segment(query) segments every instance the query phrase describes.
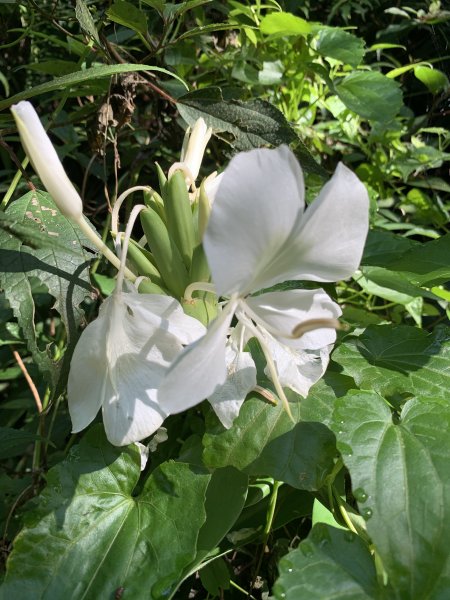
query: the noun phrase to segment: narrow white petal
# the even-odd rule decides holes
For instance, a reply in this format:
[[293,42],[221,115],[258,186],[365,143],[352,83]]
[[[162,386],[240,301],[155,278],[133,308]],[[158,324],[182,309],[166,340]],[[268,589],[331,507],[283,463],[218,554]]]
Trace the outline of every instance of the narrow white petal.
[[215,284],[219,295],[227,295],[238,292],[244,295],[249,292],[267,286],[267,272],[273,260],[283,248],[297,222],[300,218],[304,207],[304,188],[302,171],[294,155],[286,145],[275,150],[259,149],[241,153],[234,157],[224,172],[217,192],[204,238],[204,246]]
[[250,352],[241,352],[229,344],[226,349],[227,377],[223,385],[219,386],[213,393],[209,395],[208,399],[219,419],[225,428],[230,428],[234,420],[238,415],[242,404],[246,396],[256,385],[256,367]]
[[82,200],[69,179],[53,146],[33,106],[28,101],[21,101],[16,105],[12,105],[11,110],[16,122],[23,146],[34,168],[48,192],[62,213],[67,217],[79,220],[82,214]]
[[336,336],[335,330],[330,328],[321,328],[306,333],[298,339],[288,339],[294,328],[302,322],[314,319],[337,319],[342,313],[340,307],[321,289],[315,290],[290,290],[261,294],[257,296],[246,298],[245,303],[265,327],[282,343],[293,348],[309,350],[319,349],[335,342]]
[[320,281],[336,281],[350,277],[359,266],[368,230],[369,218],[369,198],[365,187],[351,170],[340,163],[331,179],[324,187],[317,198],[305,211],[291,251],[302,259],[300,268],[296,274],[294,268],[290,272],[290,278]]
[[225,350],[228,330],[236,307],[236,301],[230,301],[222,312],[208,328],[206,335],[184,349],[171,366],[158,391],[158,398],[161,408],[170,413],[176,413],[181,412],[197,404],[212,394],[216,388],[224,383],[227,374]]

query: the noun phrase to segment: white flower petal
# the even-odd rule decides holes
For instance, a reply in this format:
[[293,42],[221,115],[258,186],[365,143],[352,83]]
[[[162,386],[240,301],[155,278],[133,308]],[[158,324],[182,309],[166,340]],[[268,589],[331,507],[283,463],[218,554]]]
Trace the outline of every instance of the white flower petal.
[[73,353],[68,381],[68,403],[72,424],[72,433],[79,432],[92,422],[105,399],[113,394],[105,345],[109,327],[110,317],[111,298],[108,298],[103,305],[103,310],[97,319],[88,325],[81,335]]
[[[265,331],[263,336],[273,359],[277,370],[279,381],[283,387],[288,387],[303,397],[307,396],[311,386],[319,380],[324,374],[329,361],[329,355],[333,345],[327,346],[319,350],[311,351],[306,351],[299,349],[295,349],[281,343]],[[265,372],[270,377],[269,371],[266,367]]]
[[217,387],[215,391],[209,395],[208,399],[222,424],[227,429],[231,427],[234,420],[238,415],[242,404],[246,396],[256,385],[256,368],[253,360],[249,352],[241,352],[229,344],[226,349],[227,377],[223,385]]
[[108,439],[114,444],[123,445],[140,440],[154,433],[161,425],[168,413],[158,405],[157,390],[169,366],[181,351],[184,343],[188,343],[197,338],[206,330],[198,321],[185,315],[177,301],[166,296],[131,293],[115,293],[103,303],[98,318],[85,329],[78,343],[73,356],[69,378],[69,405],[74,431],[79,431],[92,421],[101,405],[103,408],[103,418]]
[[359,265],[368,231],[369,217],[369,198],[365,187],[353,172],[340,163],[330,181],[324,186],[316,200],[306,209],[290,252],[299,257],[300,262],[296,274],[294,267],[288,274],[288,278],[321,281],[336,281],[350,277]]
[[26,101],[22,101],[11,107],[24,148],[34,168],[48,192],[62,213],[67,217],[79,220],[82,215],[82,200],[69,179],[53,146],[32,104]]
[[113,444],[119,446],[125,445],[145,438],[157,431],[167,415],[159,406],[157,400],[157,388],[166,370],[158,362],[154,363],[146,357],[138,354],[121,355],[113,371],[113,381],[116,392],[114,396],[106,398],[103,404],[103,420],[108,440]]
[[135,322],[139,323],[139,328],[144,337],[148,335],[147,328],[160,328],[175,336],[181,344],[186,345],[196,340],[206,333],[206,327],[196,319],[185,314],[179,302],[172,297],[161,295],[151,294],[127,293],[122,295],[124,300],[136,317]]
[[218,294],[226,296],[238,291],[242,295],[269,285],[267,273],[273,260],[283,248],[304,208],[304,191],[302,171],[294,155],[286,145],[275,150],[259,149],[237,154],[225,170],[217,192],[204,238],[204,246]]
[[[337,319],[342,313],[340,307],[321,289],[315,290],[288,290],[276,292],[271,292],[248,298],[244,302],[279,341],[284,344],[293,348],[309,350],[319,349],[335,342],[336,336],[335,330],[331,328],[321,328],[306,333],[298,339],[288,339],[294,328],[301,323],[313,319]],[[280,334],[273,333],[276,329]]]
[[169,413],[176,413],[181,412],[197,404],[212,394],[216,388],[224,383],[227,375],[225,351],[228,330],[237,304],[234,300],[229,302],[222,312],[208,328],[206,335],[189,346],[179,355],[171,366],[158,391],[158,398],[161,406]]

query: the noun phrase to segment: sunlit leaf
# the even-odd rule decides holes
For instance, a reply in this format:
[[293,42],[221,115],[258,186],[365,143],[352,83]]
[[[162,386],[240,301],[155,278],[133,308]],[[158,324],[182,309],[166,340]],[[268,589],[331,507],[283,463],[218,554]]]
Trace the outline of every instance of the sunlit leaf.
[[341,598],[347,600],[371,600],[376,597],[378,587],[374,563],[367,546],[353,533],[319,523],[312,530],[307,539],[303,540],[298,548],[288,553],[279,563],[280,574],[274,586],[274,599],[279,600],[297,600],[304,597],[310,600],[322,600],[334,598]]
[[271,405],[258,396],[250,397],[245,401],[231,429],[226,430],[219,424],[209,428],[203,439],[204,448],[204,460],[207,465],[213,467],[232,466],[250,475],[272,477],[277,480],[286,482],[293,487],[304,490],[318,490],[323,484],[326,476],[332,468],[335,451],[334,438],[330,431],[320,423],[299,421],[299,404],[291,404],[291,409],[297,421],[294,425],[280,403],[276,406]]
[[[26,525],[15,541],[8,563],[2,598],[31,598],[50,599],[66,597],[75,600],[86,598],[113,598],[119,589],[136,600],[170,598],[201,550],[203,555],[224,536],[231,521],[219,524],[219,512],[222,508],[217,502],[219,491],[222,502],[229,503],[228,510],[240,511],[244,501],[246,485],[229,485],[225,490],[220,471],[213,475],[204,469],[173,461],[161,464],[147,479],[142,489],[136,491],[140,473],[140,454],[136,445],[117,449],[108,443],[100,427],[95,427],[71,451],[67,459],[49,471],[47,486],[42,493],[36,508],[27,515]],[[215,523],[206,536],[198,537],[210,514],[215,514]],[[215,506],[209,506],[208,496],[212,493],[210,500],[215,500]],[[235,484],[236,480],[228,479],[228,484]]]
[[448,392],[450,384],[450,335],[446,328],[437,328],[432,334],[417,328],[406,326],[379,325],[369,327],[358,337],[351,337],[338,347],[332,355],[334,361],[342,365],[344,374],[350,375],[361,389],[374,390],[387,397],[402,395],[423,395],[449,401]]
[[444,598],[450,584],[450,564],[447,541],[450,534],[450,481],[448,475],[448,466],[450,458],[450,408],[447,402],[439,402],[432,397],[410,400],[403,409],[399,423],[393,421],[390,408],[383,398],[374,392],[350,392],[347,396],[336,401],[333,428],[345,463],[350,472],[354,495],[361,513],[367,522],[367,530],[373,541],[387,575],[391,591],[388,597],[417,599],[428,598]]

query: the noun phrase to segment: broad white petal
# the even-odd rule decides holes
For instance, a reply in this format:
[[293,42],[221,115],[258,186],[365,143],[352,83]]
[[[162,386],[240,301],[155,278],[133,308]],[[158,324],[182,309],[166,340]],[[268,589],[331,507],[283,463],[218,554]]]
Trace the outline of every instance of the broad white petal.
[[181,412],[197,404],[212,394],[216,388],[224,383],[227,375],[225,351],[228,330],[237,304],[234,300],[229,302],[223,311],[208,328],[206,335],[184,349],[171,366],[158,391],[158,398],[161,408],[170,413],[176,413]]
[[[329,355],[333,345],[327,346],[319,350],[309,351],[292,348],[279,342],[266,331],[263,336],[268,347],[275,364],[280,382],[283,387],[288,387],[303,397],[307,396],[311,386],[321,378],[324,374],[329,361]],[[267,367],[264,372],[270,377]]]
[[168,296],[152,294],[127,293],[122,295],[124,301],[135,316],[134,322],[138,323],[138,327],[141,333],[144,337],[148,335],[148,330],[156,328],[166,331],[177,338],[180,343],[184,345],[190,344],[205,334],[206,330],[205,326],[196,319],[185,314],[179,302],[173,298]]
[[103,419],[106,433],[109,441],[114,445],[121,446],[144,439],[155,432],[161,425],[167,414],[160,409],[157,400],[157,388],[165,372],[165,367],[158,363],[138,354],[125,355],[121,356],[114,369],[114,384],[115,394],[107,398],[103,404]]
[[68,405],[72,423],[72,433],[79,432],[92,422],[106,398],[113,394],[106,349],[106,342],[109,326],[112,306],[112,296],[104,302],[101,313],[98,318],[88,325],[82,333],[72,356],[68,381]]
[[369,224],[369,200],[367,190],[352,171],[340,163],[330,181],[325,185],[317,198],[305,211],[291,251],[301,259],[298,272],[293,269],[289,274],[289,278],[319,281],[336,281],[350,277],[360,264]]
[[82,214],[82,200],[69,179],[55,150],[32,104],[27,101],[22,101],[12,106],[11,110],[15,119],[23,146],[34,168],[48,192],[62,213],[68,217],[79,220]]
[[204,238],[205,251],[218,294],[227,295],[237,292],[243,295],[267,285],[267,273],[273,260],[283,248],[304,208],[304,188],[302,171],[294,155],[286,145],[274,150],[258,149],[236,155],[225,170],[217,192]]
[[100,406],[103,406],[103,417],[108,438],[113,444],[122,445],[140,440],[154,433],[160,426],[168,413],[160,408],[157,401],[157,389],[169,366],[182,349],[182,341],[187,341],[200,335],[206,329],[194,319],[185,316],[178,302],[165,296],[115,293],[102,304],[99,316],[83,333],[75,351],[69,378],[69,406],[75,431],[82,429],[94,418]]
[[290,290],[261,294],[257,296],[247,298],[245,302],[259,322],[265,327],[282,343],[293,348],[309,350],[319,349],[335,342],[336,336],[335,330],[330,328],[321,328],[308,332],[296,339],[289,339],[288,337],[296,326],[303,322],[313,319],[337,319],[342,313],[340,307],[321,289],[315,290]]
[[227,429],[231,427],[234,420],[238,415],[242,404],[246,396],[256,385],[256,367],[250,353],[248,352],[242,352],[228,344],[226,350],[227,377],[223,385],[219,386],[208,398],[216,414],[223,425]]

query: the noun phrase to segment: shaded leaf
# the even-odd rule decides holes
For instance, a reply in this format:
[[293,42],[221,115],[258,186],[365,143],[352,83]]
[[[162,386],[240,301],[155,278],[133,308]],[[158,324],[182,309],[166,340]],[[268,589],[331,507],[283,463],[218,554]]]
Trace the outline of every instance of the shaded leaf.
[[3,459],[23,454],[29,445],[33,442],[41,438],[38,436],[29,432],[8,427],[0,427],[0,459]]
[[133,4],[124,0],[115,0],[114,2],[106,11],[107,16],[113,21],[119,24],[129,28],[143,35],[147,33],[147,15]]
[[298,145],[296,153],[305,170],[326,176],[326,172],[315,160],[300,140],[281,112],[275,107],[264,100],[256,99],[244,102],[239,100],[224,100],[219,88],[209,88],[190,93],[180,98],[177,105],[181,115],[186,122],[192,126],[198,118],[202,117],[218,136],[222,133],[229,134],[223,139],[230,143],[229,137],[232,136],[231,144],[237,151],[243,151],[269,144],[273,146],[277,146],[294,142]]
[[411,400],[404,407],[399,425],[393,422],[391,411],[383,398],[374,392],[350,392],[347,396],[336,401],[333,428],[345,463],[350,472],[355,497],[362,515],[367,521],[367,530],[373,541],[387,575],[390,590],[387,597],[392,598],[418,600],[425,598],[444,598],[450,584],[450,562],[448,554],[447,541],[450,534],[450,480],[448,474],[450,455],[450,410],[447,404],[430,399]]

